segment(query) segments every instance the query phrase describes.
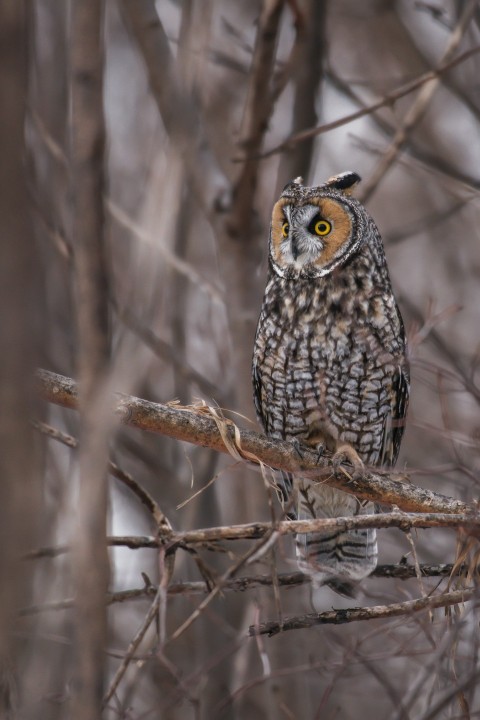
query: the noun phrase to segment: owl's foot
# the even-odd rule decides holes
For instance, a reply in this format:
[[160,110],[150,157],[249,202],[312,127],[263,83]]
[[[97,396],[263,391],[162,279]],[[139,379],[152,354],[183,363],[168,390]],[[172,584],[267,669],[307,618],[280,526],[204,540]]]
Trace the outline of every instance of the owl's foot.
[[300,459],[304,461],[305,455],[305,450],[306,448],[315,450],[317,454],[316,462],[318,463],[324,454],[325,447],[322,443],[318,443],[313,446],[302,444],[297,438],[291,441]]
[[346,443],[340,443],[337,447],[332,459],[332,464],[336,473],[341,465],[346,462],[350,463],[356,471],[364,471],[364,464],[355,449],[350,445]]
[[352,582],[345,579],[333,576],[324,583],[329,587],[336,592],[344,597],[351,598],[355,598],[358,593],[358,583]]
[[298,439],[294,438],[296,439],[291,440],[291,444],[292,444],[299,458],[303,461],[305,457],[305,445],[301,443]]
[[316,444],[315,448],[317,455],[316,462],[317,460],[317,464],[323,456],[325,451],[325,446],[321,443],[317,443],[319,444]]

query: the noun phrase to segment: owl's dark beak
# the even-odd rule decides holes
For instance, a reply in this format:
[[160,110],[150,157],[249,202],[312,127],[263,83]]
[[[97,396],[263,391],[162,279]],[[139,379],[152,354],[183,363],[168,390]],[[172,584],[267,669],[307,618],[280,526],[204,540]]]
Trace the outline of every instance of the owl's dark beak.
[[299,250],[298,239],[294,236],[292,237],[291,244],[291,253],[293,257],[294,260],[296,261],[298,257],[301,253],[300,248]]

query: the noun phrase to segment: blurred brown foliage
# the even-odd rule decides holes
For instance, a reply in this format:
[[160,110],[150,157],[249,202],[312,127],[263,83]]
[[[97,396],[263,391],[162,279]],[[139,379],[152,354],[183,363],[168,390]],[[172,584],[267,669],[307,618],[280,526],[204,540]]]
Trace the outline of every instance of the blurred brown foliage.
[[[472,718],[480,716],[478,595],[462,605],[388,618],[249,637],[247,627],[270,619],[350,606],[328,590],[275,582],[278,573],[296,572],[291,535],[262,546],[233,541],[177,550],[173,578],[166,548],[107,548],[104,536],[152,536],[157,530],[151,519],[180,530],[267,520],[281,512],[260,475],[232,457],[119,425],[111,409],[112,390],[185,406],[201,399],[226,411],[241,427],[256,428],[250,386],[250,357],[265,280],[269,214],[280,189],[296,175],[312,186],[343,170],[356,170],[364,179],[362,194],[384,237],[392,279],[408,331],[412,368],[411,408],[399,466],[409,468],[417,484],[469,502],[478,498],[480,459],[479,287],[480,165],[480,6],[473,0],[242,0],[70,0],[6,0],[0,6],[0,294],[1,300],[0,419],[0,715],[11,718],[170,718],[174,720],[228,718]],[[373,577],[364,582],[360,604],[367,606],[407,602],[431,593],[475,584],[478,542],[450,529],[432,528],[407,534],[396,528],[380,531],[380,563],[468,563],[468,579]],[[82,413],[40,403],[34,392],[35,365],[79,379]],[[32,428],[34,418],[80,440],[79,448],[67,447]],[[239,567],[242,575],[267,575],[272,582],[227,586]],[[143,504],[124,483],[144,491]],[[323,129],[296,139],[295,134],[314,127]],[[402,91],[420,78],[414,91]]]

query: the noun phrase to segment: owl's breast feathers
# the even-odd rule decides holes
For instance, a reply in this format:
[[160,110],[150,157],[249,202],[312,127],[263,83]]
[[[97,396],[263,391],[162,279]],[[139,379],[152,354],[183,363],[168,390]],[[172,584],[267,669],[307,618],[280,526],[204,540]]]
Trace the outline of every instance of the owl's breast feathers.
[[375,250],[367,247],[344,266],[324,278],[282,278],[272,272],[267,285],[255,343],[253,371],[256,409],[267,434],[277,438],[296,439],[311,444],[321,443],[333,449],[336,441],[345,441],[353,446],[365,463],[372,464],[393,464],[398,454],[408,399],[408,372],[403,325],[391,288],[385,264],[376,263]]

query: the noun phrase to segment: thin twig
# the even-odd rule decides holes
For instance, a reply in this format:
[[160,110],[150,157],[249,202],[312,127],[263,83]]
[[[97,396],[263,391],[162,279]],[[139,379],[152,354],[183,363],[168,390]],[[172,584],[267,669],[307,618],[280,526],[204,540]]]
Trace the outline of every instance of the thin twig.
[[[146,508],[151,515],[153,519],[155,527],[159,530],[171,530],[171,525],[168,519],[161,510],[158,504],[150,494],[128,473],[120,468],[116,463],[109,461],[108,466],[109,472],[129,488]],[[72,436],[65,433],[43,422],[36,421],[32,424],[38,431],[52,438],[73,449],[78,448],[78,440]]]
[[[275,581],[271,575],[255,575],[242,577],[230,580],[222,585],[222,591],[237,592],[243,592],[261,587],[271,587]],[[157,588],[153,585],[147,582],[144,587],[108,593],[106,597],[106,605],[111,605],[145,599],[156,596]],[[416,570],[414,566],[401,563],[394,565],[379,565],[369,577],[395,579],[404,581],[416,578]],[[420,564],[420,570],[422,577],[440,578],[461,577],[465,576],[468,570],[467,565],[461,565],[456,568],[453,563],[435,565],[429,564]],[[204,595],[211,592],[212,586],[210,582],[202,581],[171,583],[167,589],[167,595],[173,597],[181,595]],[[46,612],[54,612],[71,608],[76,604],[74,598],[68,598],[63,600],[29,606],[20,610],[19,615],[26,616]],[[277,575],[278,587],[289,588],[312,583],[312,575],[300,572],[294,573],[281,573]]]
[[[424,715],[421,716],[420,720],[433,720],[439,717],[441,712],[445,707],[457,694],[466,690],[471,686],[477,686],[480,675],[480,669],[476,666],[467,676],[460,681],[456,682],[453,686],[446,689],[434,703],[430,705]],[[465,720],[469,720],[469,716],[461,715]]]
[[107,704],[114,694],[126,671],[137,649],[144,637],[148,629],[157,616],[162,592],[162,587],[159,585],[152,603],[141,625],[128,647],[124,657],[111,682],[104,699],[104,705]]
[[219,579],[214,587],[208,595],[183,623],[178,627],[168,640],[169,643],[181,636],[200,616],[205,609],[218,594],[222,589],[224,584],[228,582],[242,566],[248,563],[253,557],[257,557],[263,548],[267,548],[270,540],[274,534],[273,528],[270,528],[270,532],[234,563]]
[[[465,388],[480,405],[480,389],[475,383],[472,378],[463,366],[456,352],[447,343],[435,327],[429,329],[428,337],[436,347],[452,365],[458,373]],[[423,325],[427,322],[424,315],[406,294],[401,294],[400,299],[401,307],[406,307],[409,313],[419,322]]]
[[[422,596],[426,597],[428,594],[425,589],[422,577],[421,571],[415,544],[411,530],[406,533],[406,538],[410,545],[413,559],[414,563],[415,571],[418,582],[419,588]],[[430,622],[433,622],[433,614],[431,610],[429,610]]]
[[210,381],[194,368],[180,355],[175,347],[160,337],[136,317],[130,308],[123,307],[118,313],[120,320],[148,346],[157,356],[170,363],[176,372],[181,378],[196,385],[200,391],[208,397],[215,398],[216,402],[223,405],[224,390]]

